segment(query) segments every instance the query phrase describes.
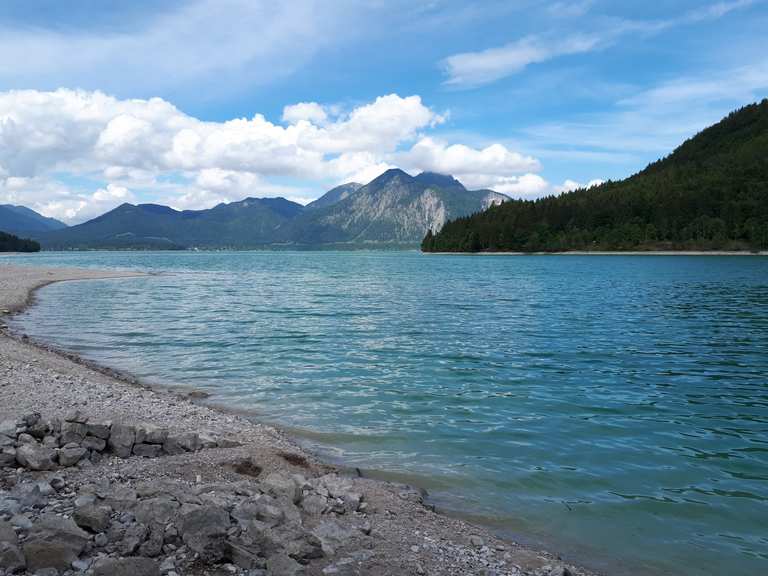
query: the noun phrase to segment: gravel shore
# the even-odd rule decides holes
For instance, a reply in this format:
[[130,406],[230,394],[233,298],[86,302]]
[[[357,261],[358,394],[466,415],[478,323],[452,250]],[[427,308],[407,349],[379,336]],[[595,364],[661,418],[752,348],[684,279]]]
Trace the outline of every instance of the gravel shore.
[[[154,390],[0,330],[0,439],[8,465],[0,464],[0,573],[77,574],[246,574],[485,575],[586,576],[593,573],[565,563],[553,555],[497,538],[482,528],[436,513],[424,504],[421,492],[406,485],[343,475],[338,469],[318,461],[279,430],[204,405],[201,399],[174,391]],[[53,268],[22,268],[0,264],[0,318],[29,304],[34,290],[50,282],[69,280],[129,281],[136,273]],[[65,520],[72,563],[50,569],[39,564],[44,543],[60,539]],[[174,450],[168,447],[168,438],[194,438],[193,446]],[[125,454],[116,438],[128,429],[132,435]],[[162,432],[162,440],[138,440],[147,429]],[[112,439],[97,442],[98,430],[112,428]],[[45,455],[42,465],[27,457]],[[213,534],[211,526],[222,524],[220,533]],[[157,510],[173,510],[160,519]],[[129,493],[130,499],[114,496]]]

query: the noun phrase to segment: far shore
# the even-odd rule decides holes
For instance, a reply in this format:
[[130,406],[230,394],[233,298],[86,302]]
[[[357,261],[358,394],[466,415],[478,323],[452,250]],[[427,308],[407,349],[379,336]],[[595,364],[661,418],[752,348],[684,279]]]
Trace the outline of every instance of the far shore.
[[768,251],[655,251],[575,251],[553,252],[525,252],[503,251],[481,251],[479,252],[425,252],[425,254],[450,255],[493,256],[613,256],[768,256]]
[[[193,491],[208,486],[220,493],[230,495],[247,481],[258,487],[263,476],[302,477],[313,485],[329,475],[343,476],[343,470],[321,460],[295,442],[287,432],[201,400],[205,394],[195,395],[172,388],[150,388],[133,378],[113,372],[8,331],[2,324],[3,315],[18,312],[33,301],[34,290],[57,281],[125,279],[148,276],[142,272],[0,265],[0,422],[38,412],[44,417],[62,418],[76,409],[99,421],[160,423],[174,433],[195,432],[236,439],[238,445],[151,459],[134,456],[119,462],[109,457],[86,467],[63,468],[56,473],[73,486],[91,485],[109,476],[129,488],[136,482],[174,482],[182,490]],[[486,528],[455,517],[439,514],[421,498],[419,490],[398,482],[360,476],[356,475],[343,480],[361,495],[367,507],[351,514],[306,514],[303,525],[310,531],[317,522],[332,522],[353,535],[338,545],[339,549],[308,560],[295,574],[314,576],[337,572],[353,557],[360,574],[398,576],[402,574],[459,575],[538,576],[563,575],[594,576],[596,572],[565,562],[554,554],[499,537]],[[10,470],[0,467],[0,497],[6,488],[42,479],[52,473]],[[237,462],[250,461],[259,469],[255,480],[238,472]],[[208,565],[180,572],[196,576],[223,569],[218,565]],[[12,485],[4,480],[4,474],[14,477]],[[354,528],[364,521],[364,534]],[[283,574],[268,568],[267,574]]]

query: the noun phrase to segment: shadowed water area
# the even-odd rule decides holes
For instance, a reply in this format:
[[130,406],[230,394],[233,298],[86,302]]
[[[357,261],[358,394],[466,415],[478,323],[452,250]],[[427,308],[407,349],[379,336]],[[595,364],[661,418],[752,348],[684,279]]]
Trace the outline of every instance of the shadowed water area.
[[370,471],[386,471],[426,487],[438,507],[469,516],[512,535],[551,547],[567,557],[614,574],[744,575],[767,565],[768,547],[768,257],[577,256],[477,257],[365,252],[133,253],[41,254],[5,260],[20,264],[137,268],[174,274],[130,280],[58,283],[40,290],[36,305],[12,321],[15,329],[153,382],[206,389],[217,403],[252,411],[259,419],[287,426],[328,457]]

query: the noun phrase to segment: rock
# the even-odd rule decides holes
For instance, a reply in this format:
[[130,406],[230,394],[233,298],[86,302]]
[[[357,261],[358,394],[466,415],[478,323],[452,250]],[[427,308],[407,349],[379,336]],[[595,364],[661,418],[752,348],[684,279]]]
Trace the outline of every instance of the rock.
[[202,445],[199,437],[196,433],[188,432],[177,435],[176,442],[186,451],[197,451],[201,449]]
[[161,495],[156,497],[144,500],[137,504],[134,512],[137,519],[141,522],[148,525],[155,523],[160,524],[165,526],[174,520],[179,510],[180,506],[177,501],[166,495]]
[[213,434],[206,432],[199,434],[199,438],[201,446],[206,449],[215,448],[219,445]]
[[187,513],[181,518],[180,531],[184,543],[191,549],[196,552],[206,561],[216,562],[221,560],[225,554],[225,539],[231,524],[229,514],[225,509],[215,506],[202,506]]
[[28,433],[32,436],[39,440],[41,440],[47,435],[50,430],[49,425],[45,422],[39,421],[34,424],[28,426]]
[[97,547],[103,547],[107,545],[109,541],[107,535],[103,533],[99,533],[101,534],[97,534],[94,538],[94,545]]
[[81,443],[82,447],[89,450],[94,450],[100,452],[104,450],[106,446],[106,440],[102,438],[95,436],[87,435]]
[[41,414],[38,412],[34,412],[22,416],[20,419],[24,426],[32,426],[39,422],[41,418]]
[[307,514],[314,515],[320,515],[328,509],[328,502],[326,498],[318,494],[310,494],[303,497],[300,506]]
[[14,437],[3,435],[5,434],[0,434],[0,448],[7,447],[15,447],[16,441]]
[[88,534],[82,530],[71,520],[48,513],[41,516],[30,532],[28,539],[24,542],[23,547],[28,569],[33,572],[41,569],[52,568],[63,571],[69,568],[83,550],[88,542]]
[[253,518],[271,527],[281,524],[285,519],[285,514],[278,501],[272,497],[267,495],[259,495],[259,497],[243,502],[235,507],[232,512],[232,517],[236,519],[242,526],[246,526]]
[[470,544],[476,548],[480,548],[484,546],[485,544],[484,540],[479,536],[477,535],[474,535],[470,536]]
[[67,415],[64,419],[66,423],[77,423],[86,424],[89,420],[88,416],[79,410],[75,409],[67,414]]
[[61,491],[66,485],[66,481],[62,477],[57,475],[52,477],[49,482],[50,486],[57,492]]
[[131,455],[133,446],[135,439],[135,429],[130,426],[119,424],[113,424],[111,428],[108,444],[110,448],[118,457],[127,458]]
[[32,528],[33,524],[29,517],[25,514],[17,514],[12,517],[10,521],[11,525],[24,530],[29,530]]
[[163,444],[168,436],[168,429],[148,424],[142,424],[136,427],[136,434],[135,443],[140,444],[144,443],[151,444]]
[[270,556],[267,560],[267,573],[271,576],[300,576],[305,574],[304,567],[286,554],[278,554]]
[[311,533],[319,539],[324,553],[329,556],[333,556],[338,550],[346,545],[352,539],[360,533],[356,530],[342,525],[336,521],[328,520],[320,523]]
[[60,445],[59,438],[54,436],[44,436],[42,442],[43,446],[50,448],[58,448]]
[[72,566],[75,570],[79,572],[83,572],[87,571],[90,567],[92,563],[92,559],[81,559],[73,562]]
[[287,475],[276,472],[272,472],[262,480],[262,486],[272,495],[280,497],[284,497],[295,504],[300,503],[302,496],[302,491],[294,479]]
[[17,440],[19,444],[23,444],[36,443],[37,441],[32,435],[25,433],[23,433],[18,436]]
[[244,570],[258,569],[264,567],[264,560],[257,554],[257,550],[251,548],[241,541],[229,539],[226,544],[226,556],[230,561]]
[[0,521],[0,572],[6,571],[10,574],[22,571],[26,566],[26,562],[23,554],[20,548],[17,536],[11,524],[6,522]]
[[74,522],[80,527],[95,533],[103,532],[108,529],[110,522],[110,518],[112,511],[111,507],[107,506],[99,506],[92,504],[88,504],[76,508],[73,515]]
[[110,434],[111,423],[87,423],[86,426],[86,433],[91,436],[106,440],[109,438]]
[[73,442],[79,444],[82,442],[86,435],[87,429],[84,424],[76,422],[64,422],[62,425],[62,430],[60,442],[63,445]]
[[178,436],[168,436],[163,444],[163,450],[166,454],[171,455],[175,455],[184,454],[185,450],[181,445],[178,440]]
[[102,558],[96,561],[93,566],[93,576],[160,576],[160,570],[159,563],[148,558],[133,557],[120,559],[110,558]]
[[73,466],[79,462],[87,453],[86,449],[73,442],[70,442],[60,449],[58,455],[59,464],[64,467]]
[[154,458],[159,456],[162,449],[162,445],[156,444],[138,443],[133,446],[133,455],[149,458]]
[[17,462],[17,452],[15,448],[9,447],[4,447],[0,452],[0,468],[8,468],[15,467]]
[[362,500],[362,495],[354,489],[354,485],[350,479],[341,477],[335,474],[329,474],[322,477],[318,480],[318,492],[322,493],[322,487],[326,490],[329,496],[341,500],[343,503],[338,512],[353,512],[358,509]]
[[152,558],[159,556],[161,554],[164,540],[164,527],[159,524],[153,524],[150,529],[149,536],[147,540],[139,547],[139,555]]
[[16,432],[17,428],[16,421],[11,419],[8,419],[0,421],[0,435],[16,438],[17,434]]
[[136,491],[128,486],[121,486],[119,485],[112,488],[106,493],[103,495],[104,503],[116,509],[130,509],[137,503],[137,495]]
[[120,550],[123,555],[127,556],[133,554],[146,539],[148,531],[145,525],[141,524],[131,524],[125,531],[122,537],[122,542],[120,545]]
[[16,460],[22,466],[31,470],[39,471],[44,470],[53,470],[56,466],[55,458],[57,453],[52,449],[43,447],[36,443],[33,444],[24,444],[18,447],[16,451]]
[[571,571],[567,567],[563,566],[557,566],[548,573],[548,576],[573,576]]

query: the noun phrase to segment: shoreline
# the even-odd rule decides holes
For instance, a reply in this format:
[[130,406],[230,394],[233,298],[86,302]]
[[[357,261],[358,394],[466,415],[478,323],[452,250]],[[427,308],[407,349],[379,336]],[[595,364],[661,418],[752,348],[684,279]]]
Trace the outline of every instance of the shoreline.
[[422,254],[447,255],[492,256],[754,256],[752,257],[768,256],[768,251],[683,251],[671,250],[669,251],[576,251],[554,252],[524,252],[504,251],[488,252],[490,251],[472,252],[422,252]]
[[[2,316],[19,312],[33,304],[35,291],[53,282],[65,281],[127,279],[148,276],[142,273],[53,268],[2,267],[0,272],[0,359],[17,360],[26,368],[41,369],[58,382],[73,375],[89,389],[88,408],[116,419],[141,420],[162,413],[171,429],[197,429],[201,419],[213,429],[243,438],[243,447],[214,450],[230,457],[246,453],[261,467],[283,473],[295,473],[297,466],[306,476],[353,471],[341,465],[330,464],[298,442],[278,426],[259,422],[256,417],[193,397],[194,387],[184,393],[176,386],[149,385],[134,377],[42,342],[34,342],[22,335],[12,334],[2,321]],[[590,576],[595,573],[566,563],[550,553],[498,537],[485,528],[456,517],[439,513],[423,501],[418,491],[400,483],[368,477],[353,479],[372,506],[367,515],[369,523],[377,525],[372,566],[359,574],[485,574],[492,565],[496,574],[548,576],[552,574]],[[34,387],[9,383],[7,374],[19,372],[7,366],[5,377],[0,371],[0,397],[16,396],[20,402],[3,402],[7,406],[14,405],[13,414],[21,417],[20,408],[30,404],[43,413],[62,408],[61,404],[79,404],[71,401],[78,391],[56,389],[53,394],[45,390],[45,378],[37,378]],[[331,558],[321,562],[312,561],[304,568],[307,574],[320,574],[337,559]],[[117,388],[122,402],[99,406],[103,396],[111,397]],[[166,477],[169,465],[161,462],[153,474]],[[0,406],[0,421],[12,411]],[[9,270],[14,277],[11,290],[7,289]],[[432,542],[441,542],[436,556]],[[202,463],[193,461],[189,465],[199,467]],[[285,455],[293,455],[294,465]]]

